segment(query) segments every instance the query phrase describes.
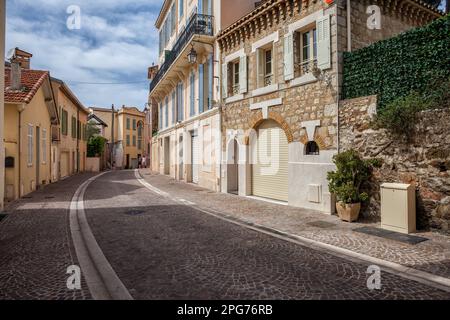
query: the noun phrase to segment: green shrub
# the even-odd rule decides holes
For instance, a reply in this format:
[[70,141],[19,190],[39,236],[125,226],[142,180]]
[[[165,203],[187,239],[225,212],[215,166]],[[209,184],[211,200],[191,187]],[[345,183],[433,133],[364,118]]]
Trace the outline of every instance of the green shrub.
[[87,149],[87,156],[90,157],[95,157],[99,156],[103,154],[105,145],[107,140],[104,138],[100,136],[93,136],[88,140]]
[[360,192],[362,184],[370,179],[372,172],[372,167],[378,162],[375,160],[365,160],[361,159],[357,151],[353,150],[350,150],[334,156],[333,161],[338,170],[328,173],[327,177],[330,192],[336,195],[338,201],[341,201],[347,204],[367,201],[369,197],[367,193]]

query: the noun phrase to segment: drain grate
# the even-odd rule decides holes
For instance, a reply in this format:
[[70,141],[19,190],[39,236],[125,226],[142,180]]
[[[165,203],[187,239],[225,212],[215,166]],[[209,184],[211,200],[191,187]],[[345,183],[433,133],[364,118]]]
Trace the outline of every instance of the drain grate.
[[378,228],[370,227],[363,227],[352,230],[359,233],[366,234],[383,238],[396,241],[413,245],[429,240],[429,239],[417,236],[410,235],[386,230]]
[[0,214],[0,222],[8,216],[7,214]]
[[145,214],[145,211],[143,210],[130,210],[124,213],[127,215],[132,216],[137,216]]
[[319,228],[325,229],[332,228],[336,226],[336,224],[324,221],[315,221],[307,223],[307,225]]

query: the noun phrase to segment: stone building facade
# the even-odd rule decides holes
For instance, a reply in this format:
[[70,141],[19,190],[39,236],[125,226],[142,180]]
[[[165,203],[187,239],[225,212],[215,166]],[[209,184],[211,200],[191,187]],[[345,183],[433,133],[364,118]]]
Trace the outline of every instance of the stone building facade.
[[385,182],[397,182],[416,185],[417,194],[417,224],[419,229],[430,227],[445,232],[450,233],[450,132],[449,128],[450,118],[450,109],[445,109],[424,111],[420,113],[414,131],[409,134],[409,140],[396,136],[392,136],[386,129],[378,130],[372,128],[371,121],[376,111],[376,96],[371,96],[342,101],[339,108],[340,150],[356,149],[364,158],[375,158],[381,160],[382,166],[375,169],[372,180],[366,186],[371,197],[369,202],[363,210],[363,214],[369,219],[380,220],[380,185]]
[[[334,203],[328,190],[326,178],[327,172],[334,169],[332,158],[339,150],[339,128],[338,105],[340,97],[342,58],[343,53],[395,35],[403,31],[431,21],[439,16],[438,12],[423,5],[422,1],[398,0],[388,5],[383,1],[371,1],[379,6],[384,27],[380,30],[369,28],[368,23],[370,17],[369,4],[364,1],[304,1],[268,0],[262,2],[256,9],[221,32],[218,37],[221,53],[222,141],[222,191],[234,193],[244,196],[256,196],[286,202],[291,205],[330,213],[334,212]],[[402,17],[402,9],[409,13],[408,18]]]

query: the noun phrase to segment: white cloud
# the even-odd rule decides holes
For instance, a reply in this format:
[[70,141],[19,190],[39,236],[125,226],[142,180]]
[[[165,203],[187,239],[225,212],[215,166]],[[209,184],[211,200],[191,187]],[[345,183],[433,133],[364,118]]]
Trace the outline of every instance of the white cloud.
[[[29,0],[16,0],[8,2],[7,21],[7,48],[19,47],[33,53],[32,68],[50,70],[51,75],[67,82],[85,105],[109,106],[113,103],[117,105],[133,105],[141,108],[147,100],[148,92],[148,83],[113,85],[94,85],[78,84],[74,82],[95,82],[108,83],[146,81],[147,68],[157,58],[157,34],[154,30],[153,25],[162,1],[114,1],[98,0],[94,2],[78,1],[78,5],[82,6],[82,29],[70,31],[65,28],[65,6],[77,1]],[[145,5],[146,7],[136,12],[127,12],[127,6]],[[29,5],[36,13],[17,9]],[[47,13],[37,17],[38,10]],[[154,5],[156,9],[151,10],[147,5]]]

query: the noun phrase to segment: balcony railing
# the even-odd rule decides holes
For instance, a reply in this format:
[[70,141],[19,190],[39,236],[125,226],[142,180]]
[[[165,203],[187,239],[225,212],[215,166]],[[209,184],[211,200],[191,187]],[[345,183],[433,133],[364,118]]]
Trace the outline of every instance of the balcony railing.
[[202,35],[213,36],[213,16],[199,14],[195,14],[189,21],[186,28],[180,35],[178,39],[170,52],[166,53],[165,62],[163,63],[153,79],[150,84],[150,91],[151,93],[164,76],[173,63],[181,53],[185,47],[189,42],[194,35]]

